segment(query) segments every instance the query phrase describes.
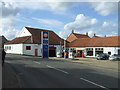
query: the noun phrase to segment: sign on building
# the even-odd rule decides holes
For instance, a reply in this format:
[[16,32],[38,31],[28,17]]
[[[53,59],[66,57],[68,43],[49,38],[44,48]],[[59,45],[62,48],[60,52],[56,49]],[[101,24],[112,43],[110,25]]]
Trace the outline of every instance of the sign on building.
[[49,56],[49,32],[41,32],[41,38],[42,50],[42,58],[48,58]]

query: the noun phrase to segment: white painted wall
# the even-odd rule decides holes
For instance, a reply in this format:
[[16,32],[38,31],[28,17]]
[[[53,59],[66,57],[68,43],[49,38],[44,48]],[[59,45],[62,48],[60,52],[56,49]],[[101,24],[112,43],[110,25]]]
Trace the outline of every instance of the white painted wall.
[[6,50],[6,53],[19,54],[23,54],[23,44],[10,44],[8,45],[4,45],[4,49],[6,46],[11,46],[11,50]]
[[[38,49],[38,56],[42,56],[42,50],[41,46],[42,48],[41,44],[24,44],[23,47],[24,50],[22,51],[24,51],[23,54],[28,55],[33,55],[34,57],[35,53],[35,49]],[[55,48],[56,46],[56,55],[57,53],[58,52],[60,51],[60,49],[61,46],[60,45],[54,45]],[[26,46],[31,46],[31,50],[26,50]]]
[[[31,55],[33,55],[34,57],[35,53],[35,49],[38,49],[38,56],[42,56],[41,49],[41,44],[8,44],[10,45],[5,45],[4,48],[7,46],[11,46],[11,50],[7,50],[6,53],[17,54]],[[31,46],[31,50],[26,50],[26,46]]]
[[[38,56],[42,56],[41,49],[41,44],[24,44],[23,47],[23,54],[27,55],[31,55],[34,56],[35,54],[35,49],[38,49]],[[31,50],[26,50],[26,46],[31,46]]]
[[55,48],[56,46],[56,52],[60,52],[60,49],[62,49],[62,44],[61,46],[59,45],[54,45]]
[[108,55],[108,52],[111,52],[111,55],[115,54],[114,50],[115,52],[115,47],[104,47],[103,50],[104,48],[104,52],[102,53],[107,53]]
[[[42,53],[41,44],[8,44],[10,45],[5,45],[4,48],[7,46],[11,46],[11,50],[7,50],[6,53],[17,54],[31,55],[34,56],[35,54],[35,49],[38,49],[38,56],[42,56]],[[60,51],[60,49],[61,46],[60,45],[54,45],[55,48],[56,46],[56,55],[57,53],[58,52]],[[26,46],[31,46],[31,50],[26,50]]]
[[23,28],[19,35],[18,36],[18,37],[31,36],[33,35],[24,27]]
[[[88,48],[93,48],[93,56],[86,56],[86,50],[84,50],[85,52],[84,53],[86,57],[95,57],[95,48],[103,48],[103,53],[107,53],[108,55],[108,52],[111,52],[111,55],[116,54],[116,52],[120,47],[85,47]],[[69,47],[71,48],[75,48],[75,49],[79,47]],[[81,48],[80,46],[79,48]]]
[[[33,55],[34,57],[35,53],[35,49],[38,49],[38,56],[42,56],[42,50],[41,52],[42,48],[41,50],[41,44],[10,44],[8,45],[4,45],[4,49],[6,46],[11,46],[11,50],[7,50],[6,53],[17,54]],[[94,56],[86,56],[87,57],[95,57],[95,48],[103,48],[103,53],[106,53],[111,52],[111,56],[112,55],[117,53],[115,53],[120,47],[85,47],[88,48],[93,48],[94,52]],[[56,55],[58,51],[59,53],[60,51],[60,50],[63,46],[62,47],[59,45],[54,45],[55,48],[56,46]],[[26,46],[31,46],[31,50],[26,50]],[[85,50],[85,55],[86,55],[86,51]],[[75,47],[72,48],[74,48],[75,50]],[[77,47],[78,48],[77,46],[76,49]]]
[[[60,54],[60,50],[62,52],[63,45],[54,45],[55,48],[56,46],[56,57],[59,52]],[[61,54],[62,56],[62,53]]]

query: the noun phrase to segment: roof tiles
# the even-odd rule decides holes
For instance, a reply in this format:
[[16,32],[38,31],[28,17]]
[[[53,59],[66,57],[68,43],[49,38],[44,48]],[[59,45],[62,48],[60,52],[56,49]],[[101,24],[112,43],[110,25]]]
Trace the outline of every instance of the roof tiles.
[[87,35],[74,33],[71,33],[67,39],[68,42],[71,42],[79,38],[91,38]]
[[120,36],[114,36],[112,37],[104,37],[94,38],[96,37],[92,38],[80,38],[68,44],[68,47],[116,47],[120,46]]
[[39,44],[41,44],[41,33],[42,31],[46,31],[49,32],[49,44],[54,45],[61,45],[59,44],[63,45],[64,42],[65,41],[56,34],[52,31],[48,30],[40,29],[35,28],[25,27],[32,35],[33,36],[19,37],[18,37],[14,39],[7,43],[5,44],[12,44],[25,43]]

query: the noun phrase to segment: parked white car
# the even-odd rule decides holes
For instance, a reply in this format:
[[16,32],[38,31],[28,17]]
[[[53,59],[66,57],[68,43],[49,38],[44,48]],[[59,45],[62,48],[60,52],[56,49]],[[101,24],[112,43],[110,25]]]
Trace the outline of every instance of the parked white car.
[[57,57],[62,57],[62,53],[61,52],[57,52]]
[[110,55],[109,60],[120,60],[120,55],[115,54],[111,56]]

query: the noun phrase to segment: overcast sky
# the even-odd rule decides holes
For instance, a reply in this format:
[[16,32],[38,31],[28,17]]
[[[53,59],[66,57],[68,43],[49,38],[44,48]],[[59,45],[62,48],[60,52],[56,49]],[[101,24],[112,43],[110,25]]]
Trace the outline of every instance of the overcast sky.
[[[23,0],[20,2],[16,2],[17,0],[6,0],[2,1],[1,0],[0,7],[2,13],[0,16],[0,21],[2,21],[0,24],[0,35],[4,35],[8,39],[12,39],[18,36],[19,32],[21,31],[23,27],[27,26],[35,28],[38,28],[52,30],[56,33],[61,37],[64,38],[68,37],[68,36],[71,32],[73,29],[76,33],[85,34],[87,31],[90,37],[91,35],[91,38],[95,32],[97,34],[95,35],[103,36],[107,35],[108,36],[117,36],[118,32],[118,2],[111,2],[108,0],[109,2],[102,2],[106,0],[99,0],[101,2],[91,2],[91,0],[86,0],[86,2],[77,2],[78,0],[74,2],[70,2],[69,0],[60,0],[59,2],[55,2],[57,0],[52,0],[53,2],[48,2],[48,0],[44,0],[44,2],[40,2],[40,0],[28,0]],[[116,0],[111,0],[114,1],[118,1]],[[65,1],[67,2],[62,2]]]

